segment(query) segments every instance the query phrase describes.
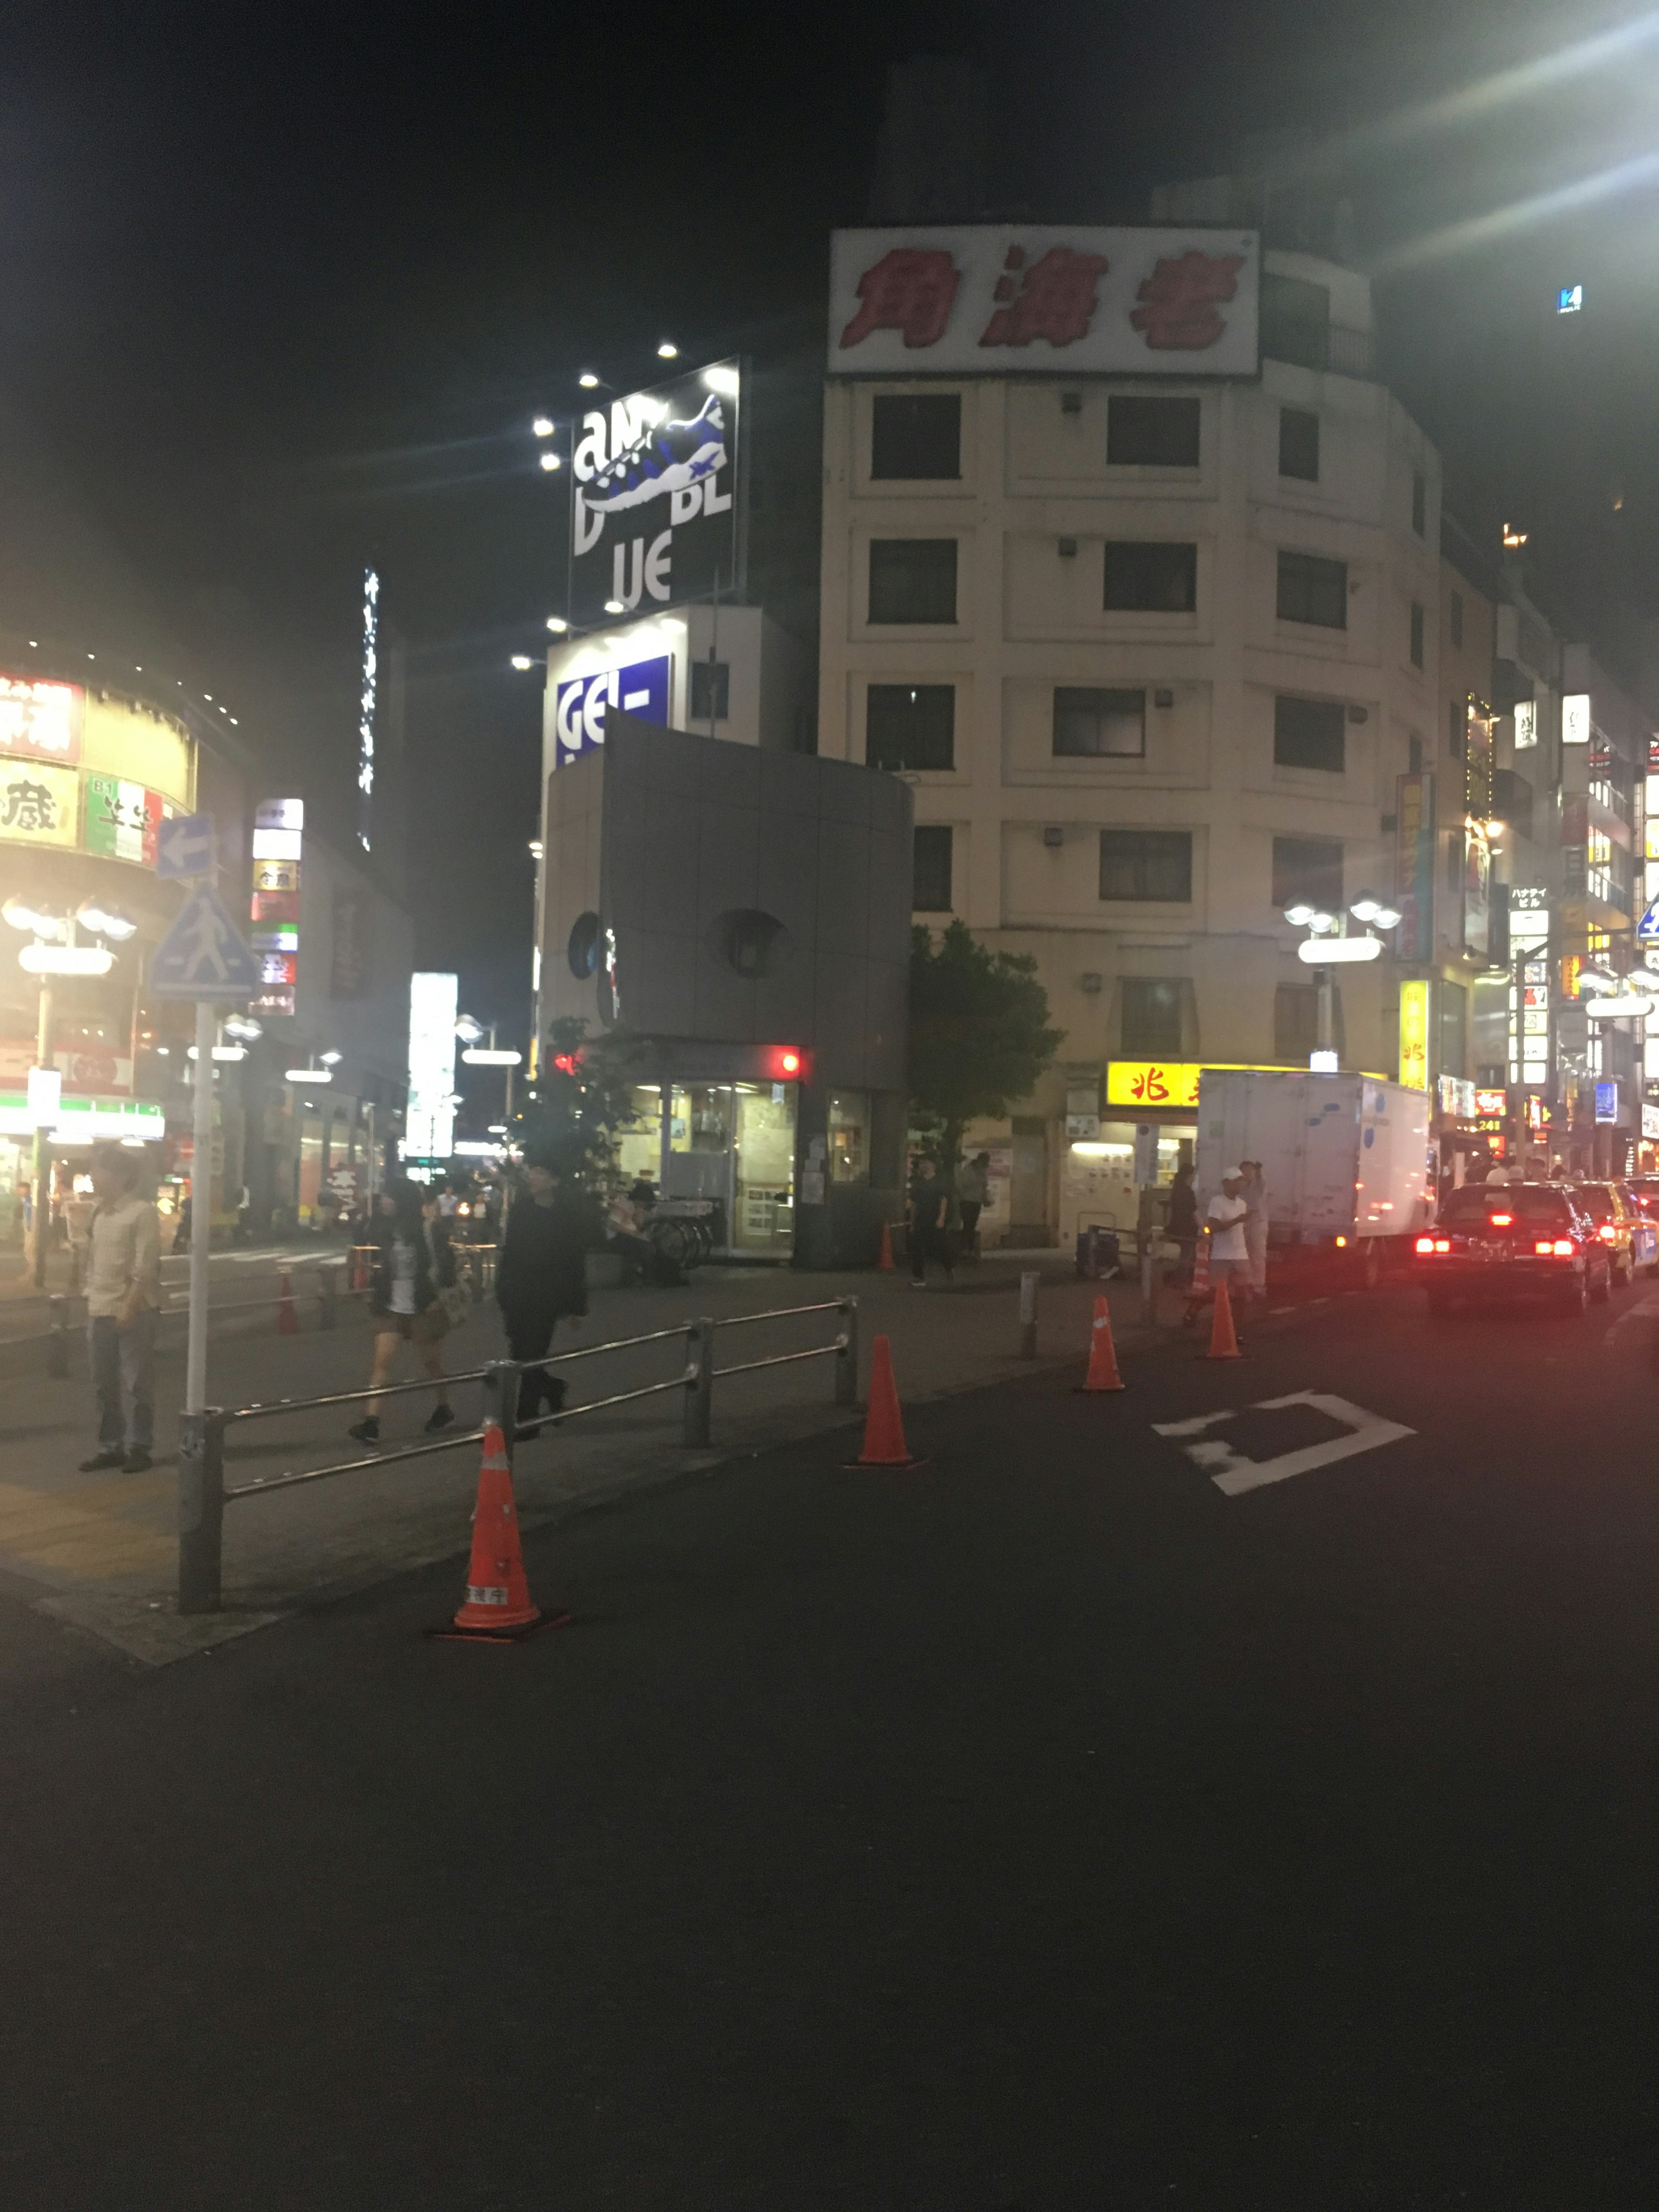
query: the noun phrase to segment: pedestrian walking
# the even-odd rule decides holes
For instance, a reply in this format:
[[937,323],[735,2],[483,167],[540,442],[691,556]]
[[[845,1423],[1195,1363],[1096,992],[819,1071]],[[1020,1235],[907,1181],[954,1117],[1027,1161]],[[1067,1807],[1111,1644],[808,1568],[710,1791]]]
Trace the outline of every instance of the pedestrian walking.
[[[370,1236],[372,1254],[368,1304],[374,1344],[371,1389],[382,1389],[391,1382],[399,1342],[410,1342],[422,1370],[435,1384],[435,1403],[424,1427],[434,1434],[451,1425],[454,1418],[443,1376],[441,1342],[452,1324],[443,1294],[457,1288],[457,1267],[448,1236],[434,1205],[418,1184],[399,1180],[383,1191]],[[365,1443],[378,1442],[381,1431],[376,1400],[370,1399],[363,1419],[347,1430],[351,1437]]]
[[89,1225],[87,1288],[89,1362],[99,1413],[98,1451],[80,1466],[85,1474],[117,1468],[133,1474],[150,1468],[154,1431],[154,1380],[156,1314],[161,1304],[159,1221],[155,1206],[137,1194],[140,1164],[132,1152],[112,1146],[99,1155],[94,1167],[94,1211]]
[[931,1155],[923,1155],[920,1162],[909,1191],[909,1250],[912,1286],[926,1288],[926,1266],[930,1256],[942,1265],[948,1279],[953,1279],[953,1259],[943,1226],[950,1192],[937,1174],[937,1164]]
[[179,1202],[175,1216],[173,1234],[171,1249],[175,1254],[187,1253],[191,1247],[193,1198],[188,1194]]
[[1212,1235],[1210,1272],[1212,1283],[1227,1282],[1231,1301],[1234,1291],[1248,1285],[1249,1255],[1244,1226],[1250,1209],[1243,1194],[1244,1178],[1240,1166],[1231,1166],[1224,1170],[1221,1189],[1210,1201],[1207,1216]]
[[1248,1284],[1254,1301],[1264,1310],[1267,1304],[1267,1273],[1269,1218],[1267,1192],[1261,1161],[1241,1161],[1245,1177],[1241,1191],[1249,1209],[1244,1226],[1248,1262]]
[[1178,1246],[1178,1279],[1183,1286],[1191,1282],[1199,1229],[1196,1194],[1194,1188],[1192,1164],[1185,1163],[1177,1168],[1170,1188],[1164,1229],[1166,1237]]
[[586,1255],[590,1239],[587,1214],[550,1158],[532,1154],[525,1163],[522,1191],[511,1207],[496,1267],[495,1289],[513,1360],[526,1363],[520,1381],[519,1437],[538,1434],[538,1416],[544,1403],[556,1416],[563,1404],[567,1384],[538,1364],[549,1352],[560,1318],[579,1320],[586,1314]]
[[959,1169],[957,1178],[957,1199],[963,1239],[962,1250],[964,1257],[979,1259],[978,1222],[988,1195],[989,1160],[988,1152],[981,1152]]

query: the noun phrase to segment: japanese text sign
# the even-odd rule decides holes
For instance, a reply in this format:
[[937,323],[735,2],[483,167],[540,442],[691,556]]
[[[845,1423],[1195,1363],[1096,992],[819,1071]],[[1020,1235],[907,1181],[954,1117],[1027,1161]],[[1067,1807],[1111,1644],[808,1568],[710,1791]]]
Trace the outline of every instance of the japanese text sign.
[[1030,225],[839,231],[833,237],[828,364],[831,374],[884,375],[1088,373],[1253,376],[1258,369],[1259,240],[1249,231]]
[[1403,980],[1400,987],[1399,1041],[1399,1080],[1402,1086],[1425,1091],[1428,1086],[1429,982],[1425,980]]
[[79,686],[0,674],[0,758],[27,758],[71,765],[81,758],[83,694]]
[[77,842],[80,791],[78,772],[75,769],[49,765],[44,762],[0,759],[0,840],[46,846],[71,848]]

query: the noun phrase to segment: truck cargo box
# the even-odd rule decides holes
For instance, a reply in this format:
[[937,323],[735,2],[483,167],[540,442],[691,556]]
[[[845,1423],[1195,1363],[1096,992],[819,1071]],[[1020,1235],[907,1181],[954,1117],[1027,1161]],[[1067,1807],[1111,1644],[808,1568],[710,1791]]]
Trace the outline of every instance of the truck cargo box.
[[1200,1080],[1196,1170],[1200,1215],[1221,1187],[1221,1170],[1245,1158],[1261,1160],[1267,1186],[1270,1233],[1273,1243],[1352,1241],[1413,1234],[1433,1218],[1435,1191],[1430,1171],[1429,1102],[1425,1093],[1364,1076],[1206,1069]]

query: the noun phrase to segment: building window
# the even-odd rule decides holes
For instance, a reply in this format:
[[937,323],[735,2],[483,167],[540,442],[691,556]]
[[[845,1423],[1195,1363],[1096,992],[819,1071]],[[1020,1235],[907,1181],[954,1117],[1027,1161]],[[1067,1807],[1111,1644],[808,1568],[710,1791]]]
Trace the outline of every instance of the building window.
[[951,685],[869,685],[866,696],[866,765],[889,770],[950,770],[954,765],[954,687]]
[[1265,356],[1321,371],[1327,368],[1329,353],[1330,295],[1328,287],[1304,279],[1263,273],[1260,288],[1261,349]]
[[1426,534],[1426,482],[1425,475],[1420,471],[1413,471],[1412,497],[1412,527],[1414,533],[1421,537]]
[[1195,610],[1196,545],[1189,543],[1115,541],[1105,544],[1103,605],[1107,611],[1190,612]]
[[1343,907],[1343,845],[1338,841],[1275,836],[1273,841],[1273,904],[1280,910],[1300,902],[1339,915]]
[[1345,769],[1346,709],[1342,702],[1280,695],[1274,701],[1274,762],[1276,766],[1340,774]]
[[950,912],[952,905],[952,830],[950,826],[919,825],[914,830],[914,877],[913,910],[919,912]]
[[1410,611],[1409,653],[1412,665],[1420,670],[1424,665],[1424,651],[1425,611],[1422,604],[1413,602]]
[[1279,477],[1317,483],[1320,473],[1320,416],[1314,411],[1283,407],[1279,410]]
[[1190,832],[1109,830],[1101,831],[1100,861],[1100,897],[1115,902],[1190,903],[1192,894],[1192,840]]
[[960,478],[961,399],[957,394],[877,394],[872,403],[871,476],[872,479],[932,480]]
[[[1273,1057],[1278,1060],[1304,1068],[1318,1043],[1318,988],[1317,984],[1279,984],[1275,990]],[[1333,1030],[1332,1043],[1340,1058],[1346,1057],[1340,991],[1334,983],[1331,988]]]
[[1454,698],[1449,704],[1449,746],[1451,757],[1461,760],[1466,756],[1468,712],[1466,702]]
[[1121,985],[1121,1050],[1125,1057],[1179,1058],[1182,1046],[1182,1011],[1185,987],[1182,979],[1125,979]]
[[876,539],[870,544],[869,621],[872,623],[948,624],[956,622],[957,541],[954,538],[937,539]]
[[1056,686],[1054,700],[1053,751],[1055,757],[1144,757],[1146,691]]
[[1108,465],[1195,469],[1200,465],[1200,402],[1195,398],[1113,396],[1109,398],[1108,432]]
[[690,663],[690,719],[694,724],[729,719],[729,663],[698,659]]
[[1461,647],[1463,641],[1463,623],[1464,608],[1462,594],[1453,591],[1449,595],[1449,629],[1450,643],[1456,647]]
[[1346,629],[1347,570],[1346,562],[1282,550],[1278,554],[1277,613],[1279,619],[1336,629]]

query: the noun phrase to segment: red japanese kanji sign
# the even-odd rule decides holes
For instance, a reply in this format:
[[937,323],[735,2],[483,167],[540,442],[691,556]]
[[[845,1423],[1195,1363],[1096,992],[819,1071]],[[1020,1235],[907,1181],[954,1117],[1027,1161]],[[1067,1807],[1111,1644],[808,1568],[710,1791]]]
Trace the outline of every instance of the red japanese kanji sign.
[[829,367],[834,375],[1087,374],[1253,376],[1258,367],[1259,240],[1249,231],[1024,224],[912,228],[838,232],[833,236]]

